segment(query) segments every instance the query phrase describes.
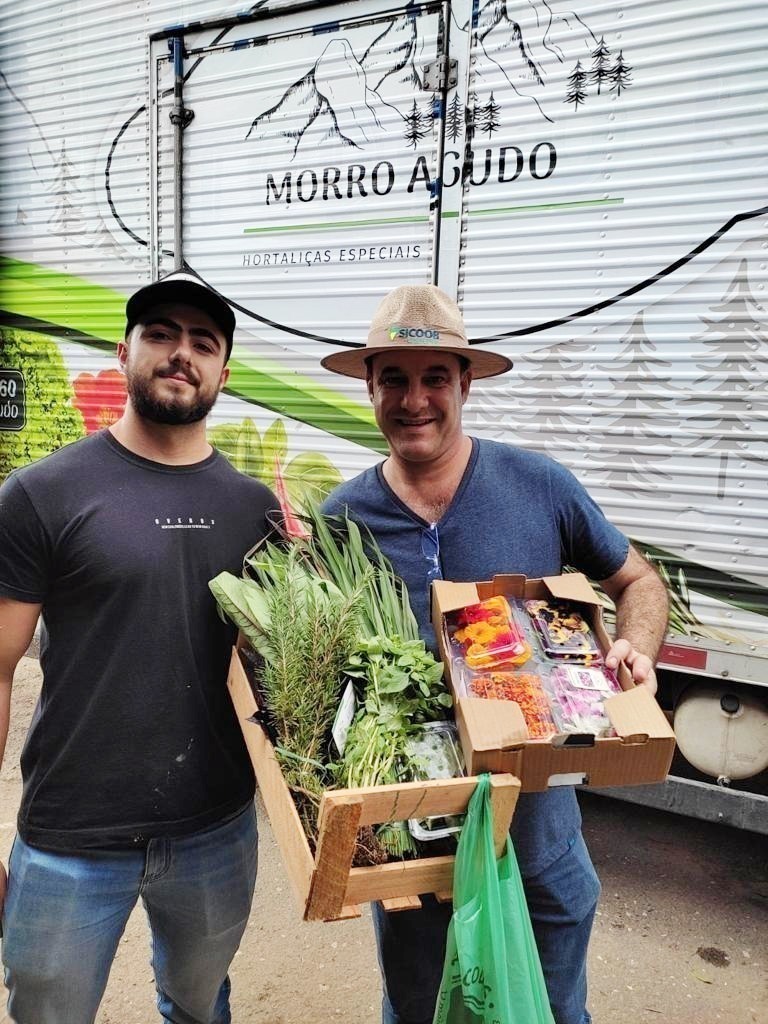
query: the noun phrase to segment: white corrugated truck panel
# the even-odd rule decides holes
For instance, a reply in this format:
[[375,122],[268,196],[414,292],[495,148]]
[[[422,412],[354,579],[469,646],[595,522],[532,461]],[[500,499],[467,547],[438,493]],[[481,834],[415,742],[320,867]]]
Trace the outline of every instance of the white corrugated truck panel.
[[[716,0],[694,6],[685,0],[569,3],[551,0],[395,4],[369,0],[300,9],[288,2],[254,5],[250,20],[235,2],[1,3],[0,152],[5,177],[0,195],[6,370],[27,366],[29,423],[0,417],[0,444],[19,464],[116,416],[113,346],[121,332],[124,296],[174,261],[173,70],[166,30],[184,25],[183,103],[195,116],[183,133],[183,243],[185,260],[239,307],[231,386],[217,407],[213,424],[239,425],[307,477],[329,470],[347,478],[381,453],[362,384],[320,370],[330,340],[361,341],[378,298],[399,282],[436,280],[463,305],[471,339],[486,339],[516,360],[510,375],[474,385],[466,419],[471,433],[534,447],[568,463],[617,524],[648,551],[665,556],[677,597],[693,609],[691,629],[727,638],[741,631],[766,644],[767,537],[768,429],[767,219],[765,210],[768,11],[763,3]],[[443,94],[427,77],[441,53],[456,60],[455,81]],[[59,381],[56,414],[40,419],[47,379]],[[102,388],[103,404],[85,407]]]
[[[209,47],[192,35],[187,42],[194,71],[185,84],[185,104],[196,113],[185,133],[184,200],[185,257],[194,268],[262,320],[240,316],[241,327],[258,329],[260,339],[286,346],[303,334],[357,341],[363,339],[373,303],[387,290],[404,280],[429,281],[433,254],[430,192],[424,187],[408,190],[417,154],[406,134],[405,116],[416,104],[422,123],[418,148],[430,178],[435,178],[440,123],[431,117],[432,95],[413,80],[413,66],[397,67],[396,55],[417,40],[423,61],[436,54],[440,39],[440,5],[432,4],[417,17],[366,15],[358,3],[352,19],[321,32],[288,16],[237,31],[240,38]],[[159,240],[160,249],[168,250],[173,224],[164,215]],[[161,204],[165,211],[170,201],[166,171],[162,171]],[[317,342],[306,353],[317,361]]]
[[[490,437],[511,439],[551,455],[570,465],[614,521],[645,546],[663,551],[693,589],[703,566],[720,574],[723,593],[738,597],[744,588],[764,593],[768,578],[768,532],[765,521],[768,475],[768,319],[766,293],[768,126],[766,122],[768,13],[759,3],[590,3],[574,18],[573,5],[533,3],[512,22],[508,5],[483,6],[472,49],[471,103],[475,112],[472,168],[465,194],[460,287],[471,336],[490,338],[517,363],[510,378],[475,387],[470,415],[473,429]],[[704,623],[750,627],[765,641],[764,620],[708,600],[699,611]]]

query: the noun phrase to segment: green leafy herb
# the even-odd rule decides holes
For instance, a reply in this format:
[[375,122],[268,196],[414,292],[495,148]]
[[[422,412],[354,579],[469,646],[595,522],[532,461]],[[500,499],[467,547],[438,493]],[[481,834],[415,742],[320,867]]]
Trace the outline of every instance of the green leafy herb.
[[[313,506],[307,516],[313,531],[308,538],[294,538],[288,546],[267,542],[246,559],[245,580],[224,573],[210,583],[221,609],[238,625],[264,661],[259,683],[279,740],[276,750],[287,782],[293,791],[308,835],[314,838],[316,807],[323,789],[332,784],[347,788],[374,786],[416,777],[418,770],[406,753],[408,737],[419,724],[444,717],[452,701],[442,682],[442,668],[422,642],[403,581],[398,578],[371,535],[365,535],[355,522],[345,517],[328,520]],[[348,732],[343,758],[334,764],[328,754],[327,741],[344,684],[349,676],[355,681],[358,710]],[[378,837],[393,857],[416,852],[404,823],[391,823],[378,829]]]

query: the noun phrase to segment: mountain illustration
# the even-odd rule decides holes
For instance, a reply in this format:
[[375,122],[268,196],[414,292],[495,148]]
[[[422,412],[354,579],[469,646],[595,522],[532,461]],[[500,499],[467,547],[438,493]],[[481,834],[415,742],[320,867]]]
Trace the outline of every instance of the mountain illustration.
[[594,54],[600,46],[600,37],[566,4],[550,0],[529,0],[524,5],[517,0],[488,0],[479,10],[473,49],[478,57],[474,87],[481,105],[494,87],[499,98],[498,78],[500,73],[512,93],[505,92],[503,104],[508,115],[511,110],[540,116],[550,123],[563,116],[561,106],[566,100],[568,89],[568,77],[579,60],[585,69],[590,69]]
[[358,150],[392,133],[399,136],[402,132],[405,115],[386,99],[386,93],[396,96],[422,89],[422,74],[419,63],[423,46],[420,42],[415,15],[407,10],[404,15],[389,21],[358,60],[349,39],[338,38],[330,42],[311,69],[288,88],[277,102],[254,119],[246,136],[247,140],[263,142],[285,139],[293,143],[292,158],[296,154],[310,129],[314,143],[331,140]]
[[[359,56],[349,38],[334,38],[304,75],[288,87],[278,101],[254,118],[245,139],[261,143],[289,141],[294,159],[303,142],[316,144],[331,141],[359,150],[378,140],[403,136],[413,96],[424,89],[423,66],[436,56],[425,43],[416,9],[412,7],[383,23],[378,33]],[[551,123],[563,116],[564,102],[576,108],[590,99],[587,81],[596,96],[609,93],[611,47],[561,0],[486,0],[479,10],[473,33],[473,51],[478,58],[473,81],[474,110],[487,110],[491,102],[498,115],[495,130],[503,120],[527,114]],[[586,89],[578,104],[571,103],[573,69],[580,61]],[[630,85],[629,66],[622,64],[621,89]],[[410,97],[406,108],[400,109],[403,96]],[[468,23],[459,31],[471,31]],[[504,84],[499,94],[499,75]]]
[[499,53],[504,52],[508,57],[514,54],[514,63],[519,65],[518,76],[522,71],[522,77],[543,84],[542,74],[530,51],[529,44],[524,41],[520,25],[510,10],[520,6],[505,0],[490,0],[480,11],[477,26],[477,39],[487,54],[491,50]]
[[423,75],[420,62],[427,59],[423,52],[423,45],[419,39],[416,16],[407,11],[404,16],[391,20],[386,27],[366,50],[361,60],[361,64],[376,93],[393,90],[397,95],[404,87],[409,90],[423,88]]
[[250,141],[265,142],[282,138],[292,140],[294,157],[307,131],[320,132],[322,140],[332,139],[348,147],[361,148],[385,133],[377,109],[382,106],[382,99],[368,86],[365,71],[346,39],[334,39],[326,48],[311,69],[300,79],[289,87],[278,102],[254,119],[246,136]]

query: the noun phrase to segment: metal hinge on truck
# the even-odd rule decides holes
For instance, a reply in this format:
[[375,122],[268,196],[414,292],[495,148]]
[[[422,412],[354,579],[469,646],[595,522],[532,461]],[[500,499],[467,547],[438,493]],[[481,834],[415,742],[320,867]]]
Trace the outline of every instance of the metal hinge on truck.
[[456,58],[440,57],[422,66],[423,87],[425,91],[442,92],[457,85],[458,79],[458,62]]

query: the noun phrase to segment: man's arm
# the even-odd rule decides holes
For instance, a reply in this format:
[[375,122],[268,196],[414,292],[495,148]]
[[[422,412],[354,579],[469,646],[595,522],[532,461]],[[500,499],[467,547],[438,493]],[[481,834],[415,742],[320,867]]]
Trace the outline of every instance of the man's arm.
[[[12,681],[17,664],[28,648],[32,640],[41,608],[40,604],[20,602],[0,597],[0,765],[4,754],[9,729]],[[0,911],[5,898],[7,879],[5,868],[0,863]]]
[[667,629],[669,602],[667,590],[654,568],[630,545],[627,557],[621,568],[607,579],[600,581],[603,588],[616,605],[616,639],[606,656],[606,664],[613,669],[622,659],[629,669],[635,682],[644,684],[655,694],[657,686],[654,666]]

